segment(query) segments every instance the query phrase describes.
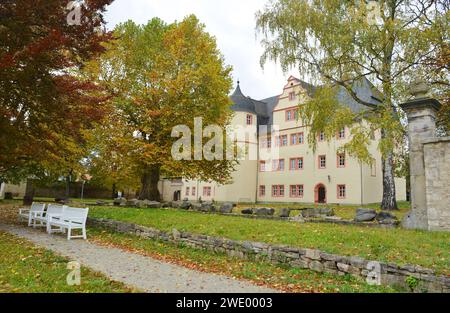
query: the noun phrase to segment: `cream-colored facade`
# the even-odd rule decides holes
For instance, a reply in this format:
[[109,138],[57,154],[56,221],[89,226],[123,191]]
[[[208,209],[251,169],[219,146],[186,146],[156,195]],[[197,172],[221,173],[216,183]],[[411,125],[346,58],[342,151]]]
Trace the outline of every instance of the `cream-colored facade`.
[[[263,202],[357,204],[365,204],[382,202],[382,177],[381,156],[377,148],[381,134],[374,134],[370,150],[375,161],[373,165],[362,164],[355,159],[338,153],[339,148],[350,139],[349,129],[337,131],[335,139],[328,141],[319,141],[315,153],[307,143],[308,129],[296,117],[296,108],[310,95],[314,87],[299,80],[294,77],[290,77],[280,96],[258,101],[243,96],[239,86],[231,98],[235,102],[233,119],[230,125],[245,127],[248,134],[245,140],[247,147],[260,147],[256,158],[251,158],[241,161],[233,175],[233,183],[228,185],[219,185],[213,182],[187,181],[183,180],[181,198],[191,200],[213,200],[221,202]],[[406,200],[406,179],[396,178],[397,200]],[[358,91],[369,96],[371,86],[364,82]],[[259,125],[267,125],[272,131],[268,134],[258,130]],[[270,159],[264,160],[266,153],[274,153]],[[354,103],[349,103],[351,109],[358,109]]]
[[13,197],[23,197],[25,194],[26,187],[26,183],[22,183],[18,185],[8,184],[5,183],[1,183],[0,186],[0,199],[3,198],[4,198],[5,193],[12,193]]

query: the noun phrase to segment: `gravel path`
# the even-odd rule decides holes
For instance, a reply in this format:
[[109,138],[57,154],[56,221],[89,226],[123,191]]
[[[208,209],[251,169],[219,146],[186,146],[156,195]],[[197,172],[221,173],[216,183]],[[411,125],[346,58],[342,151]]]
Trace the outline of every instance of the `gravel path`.
[[75,240],[67,241],[65,237],[56,235],[48,235],[44,231],[25,227],[0,224],[0,229],[28,240],[39,246],[44,247],[94,270],[102,273],[113,280],[121,282],[147,292],[172,293],[245,293],[278,292],[272,289],[256,286],[248,282],[240,281],[225,276],[195,271],[179,266],[162,262],[149,257],[138,255],[115,248],[104,247],[82,240]]

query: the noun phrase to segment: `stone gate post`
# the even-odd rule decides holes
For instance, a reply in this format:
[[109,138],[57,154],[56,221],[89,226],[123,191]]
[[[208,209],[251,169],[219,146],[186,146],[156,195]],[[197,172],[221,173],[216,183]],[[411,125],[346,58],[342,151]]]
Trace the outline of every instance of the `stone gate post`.
[[411,199],[412,210],[405,218],[402,225],[407,228],[428,230],[427,204],[426,193],[426,182],[423,143],[427,140],[434,138],[436,129],[436,114],[439,110],[441,106],[440,102],[427,96],[429,89],[423,82],[417,82],[412,87],[411,94],[415,97],[407,102],[400,105],[407,115],[408,121],[409,152],[410,158]]

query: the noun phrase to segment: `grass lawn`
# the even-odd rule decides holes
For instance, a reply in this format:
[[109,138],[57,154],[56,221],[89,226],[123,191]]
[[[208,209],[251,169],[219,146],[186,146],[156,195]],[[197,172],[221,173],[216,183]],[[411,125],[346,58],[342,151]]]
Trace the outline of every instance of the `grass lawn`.
[[114,207],[91,207],[90,217],[114,219],[157,228],[166,231],[170,231],[174,228],[195,233],[224,237],[236,240],[247,240],[319,249],[331,253],[343,255],[357,255],[367,259],[401,264],[415,264],[433,269],[440,273],[450,274],[449,268],[450,234],[445,232],[431,232],[397,229],[366,228],[368,227],[327,224],[306,223],[302,224],[284,221],[266,220],[257,220],[217,215],[203,214],[179,210],[122,208]]
[[0,292],[40,293],[55,292],[59,293],[63,292],[68,293],[107,293],[132,292],[133,290],[118,282],[111,281],[106,277],[89,269],[81,267],[81,286],[69,286],[65,280],[70,271],[67,268],[68,260],[53,253],[51,251],[39,248],[27,241],[6,233],[0,231]]
[[221,274],[240,279],[248,280],[258,284],[282,290],[288,292],[343,292],[347,293],[362,292],[366,293],[393,292],[399,292],[393,288],[381,286],[370,286],[363,281],[349,276],[340,276],[318,273],[308,270],[296,269],[286,266],[280,266],[265,262],[238,259],[221,254],[215,254],[192,248],[143,239],[132,235],[116,233],[98,228],[89,228],[89,240],[104,245],[113,246],[158,259],[162,261],[180,265],[199,271]]

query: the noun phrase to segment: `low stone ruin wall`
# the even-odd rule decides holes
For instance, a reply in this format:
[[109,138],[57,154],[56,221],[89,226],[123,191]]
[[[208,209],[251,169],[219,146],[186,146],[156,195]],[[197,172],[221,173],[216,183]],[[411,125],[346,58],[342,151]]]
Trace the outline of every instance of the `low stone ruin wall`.
[[366,280],[379,278],[379,282],[384,285],[398,286],[408,289],[413,281],[414,292],[450,292],[450,278],[445,276],[439,276],[432,270],[415,265],[399,266],[395,264],[369,261],[358,257],[350,257],[331,254],[316,250],[246,241],[236,241],[228,239],[173,230],[171,233],[152,228],[124,222],[102,219],[94,219],[90,218],[88,222],[93,226],[100,226],[121,233],[131,234],[143,238],[175,243],[219,253],[224,253],[230,256],[247,259],[254,259],[289,265],[294,267],[339,275],[349,274]]

